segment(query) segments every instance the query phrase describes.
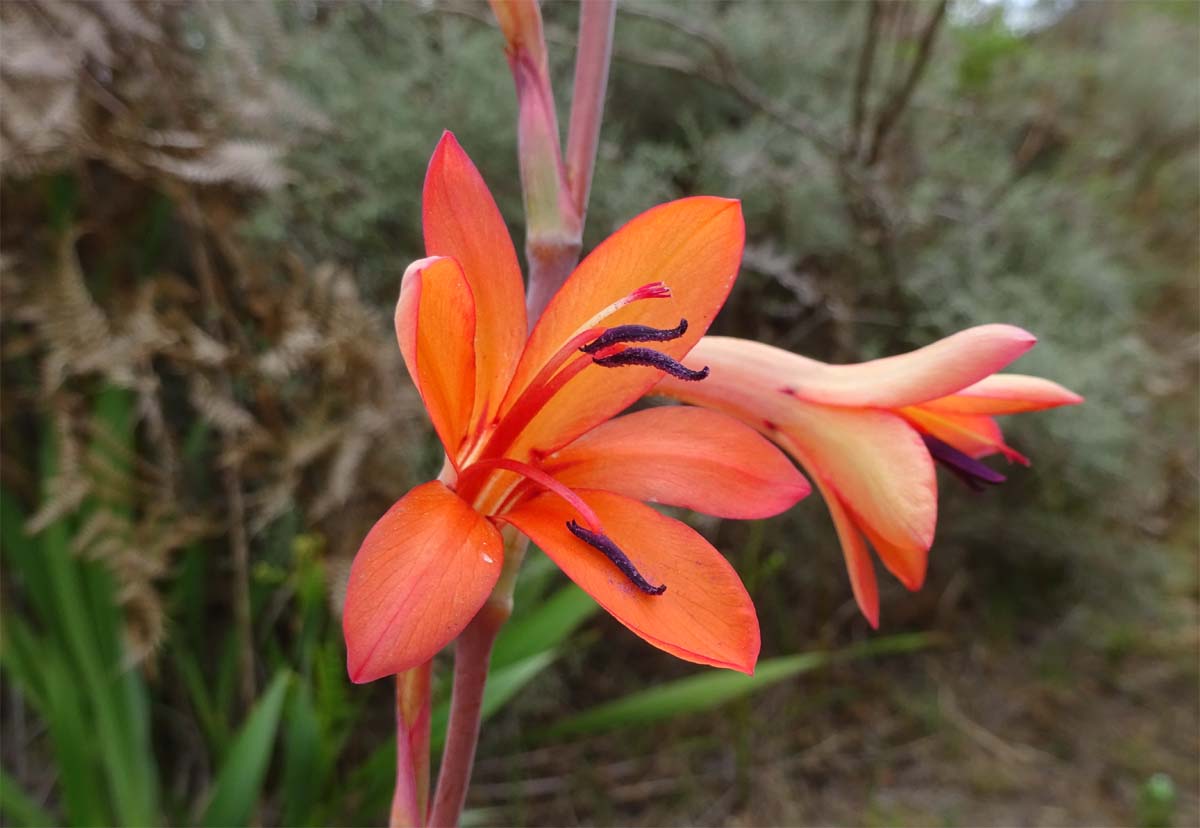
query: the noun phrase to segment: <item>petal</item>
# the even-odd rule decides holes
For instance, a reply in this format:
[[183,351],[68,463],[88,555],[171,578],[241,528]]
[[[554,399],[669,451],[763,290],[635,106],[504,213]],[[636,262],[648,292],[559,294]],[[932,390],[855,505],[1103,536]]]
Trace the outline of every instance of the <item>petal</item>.
[[545,461],[543,468],[569,487],[611,490],[635,499],[683,507],[722,517],[746,519],[769,517],[786,510],[811,491],[808,484],[789,459],[758,433],[729,416],[702,408],[669,406],[643,410],[607,421],[576,440]]
[[868,524],[859,522],[859,527],[870,543],[888,571],[910,591],[919,590],[923,584],[926,576],[929,550],[915,545],[902,546],[891,543],[873,531]]
[[425,662],[460,633],[483,605],[499,577],[503,556],[503,542],[496,528],[440,482],[433,481],[412,489],[375,524],[355,557],[349,577],[343,620],[350,680],[360,683],[395,674]]
[[752,673],[760,647],[759,627],[753,605],[735,570],[708,542],[691,528],[633,500],[608,492],[585,490],[578,492],[600,517],[607,535],[624,551],[649,582],[667,585],[664,594],[654,596],[638,591],[607,557],[569,532],[565,525],[576,513],[557,497],[545,494],[524,503],[499,519],[509,521],[541,547],[571,578],[615,618],[649,643],[684,660]]
[[1029,459],[1006,444],[999,426],[989,415],[956,414],[926,410],[924,406],[902,408],[899,412],[920,430],[937,438],[973,458],[978,458],[997,453],[1003,454],[1009,461],[1029,466]]
[[779,385],[803,400],[837,406],[889,408],[918,403],[954,393],[984,378],[1007,365],[1035,344],[1036,338],[1022,329],[1007,325],[985,325],[966,330],[909,353],[855,364],[831,365],[813,360],[764,344],[726,338],[708,338],[693,351],[688,362],[698,364],[711,360],[710,351],[725,354],[727,361],[736,359],[772,367]]
[[522,278],[514,246],[495,202],[479,172],[451,133],[446,132],[436,148],[426,175],[422,200],[424,233],[427,255],[450,256],[459,261],[474,297],[477,315],[475,346],[477,357],[476,390],[471,421],[490,420],[497,410],[524,346],[527,331]]
[[936,477],[932,460],[918,433],[901,418],[888,412],[829,409],[798,404],[779,426],[783,433],[779,441],[814,475],[820,475],[835,487],[848,507],[877,534],[896,546],[928,549],[934,538],[937,509]]
[[798,398],[780,384],[780,371],[795,355],[760,343],[719,337],[704,337],[685,361],[693,367],[708,363],[712,371],[704,381],[689,383],[672,380],[662,382],[657,389],[670,396],[731,414],[774,440],[803,465],[811,476],[820,476],[833,485],[858,517],[889,542],[902,547],[930,547],[936,523],[936,479],[932,459],[917,431],[900,417],[888,411],[815,405]]
[[825,501],[834,523],[842,550],[856,603],[872,628],[878,629],[880,609],[876,575],[865,540],[852,518],[841,502],[835,490],[818,477],[813,477]]
[[[454,259],[433,257],[415,261],[405,272],[395,313],[395,327],[400,348],[407,368],[420,394],[434,426],[449,457],[455,461],[470,432],[476,372],[475,357],[471,334],[476,326],[476,311],[471,292],[462,270]],[[454,331],[457,335],[447,336],[446,331]]]
[[[670,329],[686,318],[689,330],[677,340],[655,344],[655,349],[679,359],[696,343],[710,325],[732,287],[740,262],[745,231],[738,201],[697,196],[660,205],[636,217],[596,248],[579,266],[549,304],[530,337],[513,382],[514,390],[524,389],[541,368],[599,312],[648,283],[663,281],[673,291],[671,297],[633,302],[605,319],[604,325],[639,324]],[[659,380],[663,372],[649,367],[607,368],[591,364],[565,386],[534,419],[515,445],[515,452],[532,448],[549,453],[629,406]]]
[[1082,403],[1083,397],[1052,381],[1036,377],[1013,374],[997,374],[986,378],[952,395],[928,401],[921,407],[934,411],[962,414],[975,414],[998,415],[1019,413]]

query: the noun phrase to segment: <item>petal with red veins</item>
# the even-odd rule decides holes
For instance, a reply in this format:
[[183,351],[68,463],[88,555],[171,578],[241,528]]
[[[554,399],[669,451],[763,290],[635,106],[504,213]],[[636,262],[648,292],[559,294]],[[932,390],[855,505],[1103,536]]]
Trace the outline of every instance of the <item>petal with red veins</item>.
[[[693,197],[662,204],[632,219],[587,256],[550,302],[531,335],[513,382],[513,392],[523,390],[545,365],[571,338],[583,332],[593,316],[647,284],[663,281],[672,291],[671,297],[632,302],[602,321],[604,326],[638,324],[663,329],[676,327],[682,318],[688,320],[687,332],[673,341],[656,343],[654,349],[680,360],[706,331],[732,288],[740,263],[745,231],[739,202],[715,197]],[[629,406],[661,378],[661,370],[644,366],[609,368],[591,364],[561,390],[533,420],[514,445],[514,451],[553,451]]]
[[462,631],[486,601],[498,578],[503,560],[503,540],[495,527],[439,481],[433,481],[412,489],[375,524],[360,548],[351,566],[342,625],[348,652],[348,670],[351,680],[358,684],[401,672],[427,661]]
[[512,523],[550,556],[565,573],[620,622],[652,645],[687,661],[752,673],[760,648],[759,626],[753,605],[735,570],[705,539],[689,527],[631,499],[610,492],[583,490],[577,492],[601,518],[606,535],[625,552],[639,572],[652,584],[665,584],[665,593],[651,596],[639,590],[606,556],[568,531],[567,522],[575,518],[575,511],[554,495],[540,495],[498,518]]
[[543,462],[545,470],[570,487],[610,490],[638,500],[685,507],[700,512],[738,520],[771,517],[791,507],[810,492],[809,484],[785,455],[752,429],[727,415],[701,408],[668,406],[635,412],[602,423]]

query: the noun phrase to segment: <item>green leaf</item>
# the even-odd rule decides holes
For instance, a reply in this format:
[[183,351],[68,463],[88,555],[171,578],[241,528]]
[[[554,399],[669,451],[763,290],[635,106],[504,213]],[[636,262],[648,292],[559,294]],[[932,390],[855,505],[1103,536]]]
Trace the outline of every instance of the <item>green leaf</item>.
[[284,737],[285,745],[283,780],[284,811],[282,824],[292,826],[313,824],[312,811],[323,790],[327,768],[318,715],[313,703],[312,694],[308,686],[298,681],[291,695]]
[[[490,673],[485,688],[481,711],[481,720],[485,721],[504,706],[511,698],[555,660],[558,653],[553,650],[539,653]],[[433,710],[431,726],[431,749],[436,752],[441,750],[444,743],[449,713],[449,703],[442,703]]]
[[510,665],[534,655],[554,648],[567,638],[598,610],[598,604],[581,589],[573,584],[568,584],[533,609],[511,620],[502,630],[493,649],[492,660],[493,669]]
[[211,798],[201,820],[202,825],[212,827],[243,825],[249,821],[261,791],[290,680],[290,673],[282,669],[275,677],[237,734],[223,763],[211,791]]
[[6,825],[18,825],[39,828],[58,824],[62,821],[56,819],[32,800],[8,774],[0,770],[0,815]]
[[669,719],[680,715],[710,710],[737,698],[749,695],[786,679],[836,662],[892,653],[913,651],[929,646],[936,639],[927,634],[910,634],[877,639],[839,651],[806,653],[759,662],[753,676],[727,671],[712,670],[624,697],[598,706],[558,722],[537,734],[548,737],[599,732]]

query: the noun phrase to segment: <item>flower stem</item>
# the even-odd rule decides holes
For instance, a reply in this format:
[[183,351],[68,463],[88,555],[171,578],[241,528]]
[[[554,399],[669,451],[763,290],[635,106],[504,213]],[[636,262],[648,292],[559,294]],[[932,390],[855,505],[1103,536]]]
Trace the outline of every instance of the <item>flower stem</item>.
[[597,151],[610,63],[616,12],[616,0],[590,0],[580,5],[580,21],[573,93],[566,152],[566,171],[571,199],[582,228],[586,214]]
[[428,822],[430,828],[448,828],[458,825],[470,780],[480,728],[483,698],[492,648],[499,632],[511,614],[513,590],[528,541],[507,526],[503,533],[505,540],[505,557],[502,573],[491,597],[456,641],[454,675],[447,735],[437,786]]
[[429,749],[431,717],[430,679],[432,662],[426,663],[396,676],[397,761],[396,782],[389,822],[391,828],[414,828],[425,824],[429,794]]

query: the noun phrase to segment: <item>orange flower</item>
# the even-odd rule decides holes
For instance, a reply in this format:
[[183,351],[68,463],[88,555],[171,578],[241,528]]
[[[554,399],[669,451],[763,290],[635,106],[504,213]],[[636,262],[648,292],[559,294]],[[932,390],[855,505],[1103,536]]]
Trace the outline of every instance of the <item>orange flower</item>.
[[708,197],[684,199],[656,207],[629,222],[585,259],[551,301],[527,339],[522,280],[512,242],[483,179],[449,132],[431,159],[422,201],[427,258],[411,264],[404,275],[395,319],[400,349],[448,457],[440,479],[417,486],[391,507],[368,534],[351,567],[344,616],[350,678],[361,683],[421,665],[460,633],[485,602],[499,578],[505,550],[497,524],[509,524],[529,537],[612,615],[652,645],[690,661],[751,672],[760,646],[754,607],[733,568],[697,532],[637,501],[650,500],[730,517],[762,517],[783,511],[808,492],[807,483],[777,449],[749,428],[719,413],[669,406],[611,419],[670,373],[684,381],[703,378],[678,363],[706,330],[732,287],[742,251],[743,223],[738,202]]
[[940,462],[974,488],[1002,482],[1005,477],[977,460],[995,452],[1027,465],[1028,460],[1006,445],[993,416],[1079,403],[1083,398],[1049,380],[1017,375],[992,375],[1036,344],[1035,336],[1009,325],[985,325],[966,330],[910,353],[851,365],[829,365],[757,342],[725,337],[704,337],[688,357],[712,368],[706,382],[686,385],[668,377],[658,386],[661,393],[732,414],[773,439],[807,469],[825,499],[836,526],[857,604],[873,627],[878,627],[879,603],[875,573],[866,545],[873,546],[886,568],[911,591],[921,588],[937,517],[937,491],[933,460]]

